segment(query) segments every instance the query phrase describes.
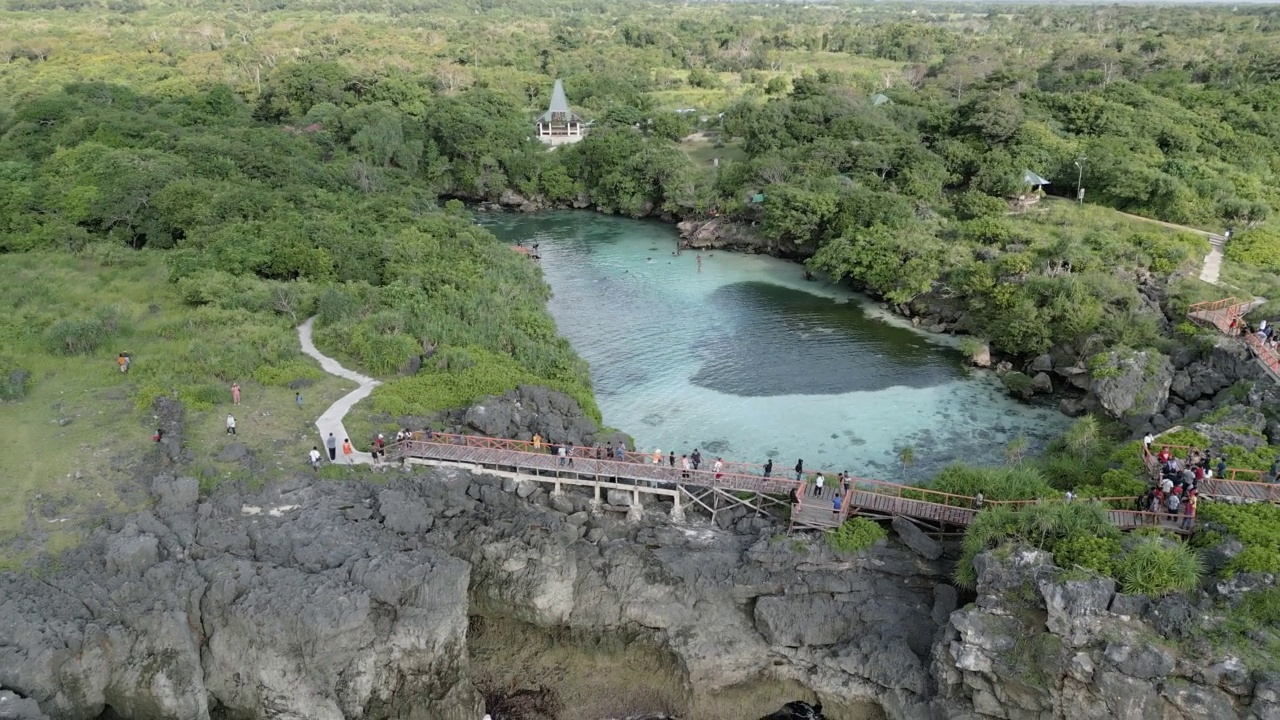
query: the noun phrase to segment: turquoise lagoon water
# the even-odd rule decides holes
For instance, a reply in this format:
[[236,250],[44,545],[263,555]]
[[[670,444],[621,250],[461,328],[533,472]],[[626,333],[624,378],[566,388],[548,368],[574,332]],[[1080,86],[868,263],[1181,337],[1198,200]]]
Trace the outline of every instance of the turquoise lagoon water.
[[[927,477],[954,460],[1003,463],[1005,444],[1022,433],[1035,449],[1064,430],[1069,420],[1053,408],[1025,405],[1007,397],[993,373],[968,368],[952,339],[919,332],[862,296],[820,281],[805,281],[801,265],[769,257],[703,250],[701,271],[694,250],[673,257],[677,236],[672,226],[578,211],[534,214],[480,214],[478,220],[506,242],[539,242],[542,268],[554,294],[549,308],[561,331],[590,365],[595,392],[606,422],[633,435],[640,449],[691,452],[762,463],[771,456],[780,468],[791,468],[800,457],[808,466],[897,481]],[[900,448],[912,446],[917,463],[905,472],[897,460]]]

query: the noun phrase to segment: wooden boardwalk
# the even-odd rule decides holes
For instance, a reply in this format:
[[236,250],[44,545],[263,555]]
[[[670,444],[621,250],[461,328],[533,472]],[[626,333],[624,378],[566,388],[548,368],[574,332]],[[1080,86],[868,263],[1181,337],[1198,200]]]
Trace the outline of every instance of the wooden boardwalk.
[[[624,452],[622,460],[607,457],[603,449],[576,447],[564,457],[552,453],[550,446],[534,446],[531,442],[476,436],[433,433],[429,439],[422,437],[393,444],[387,447],[387,461],[416,459],[467,465],[514,473],[520,477],[555,485],[557,493],[563,483],[594,488],[596,503],[603,503],[602,491],[617,490],[640,494],[658,494],[674,498],[673,516],[682,517],[684,508],[693,503],[713,515],[730,508],[745,507],[756,513],[780,516],[782,510],[790,508],[790,529],[834,529],[851,516],[879,518],[906,517],[929,529],[965,528],[979,514],[971,497],[868,479],[850,477],[847,489],[836,487],[836,476],[826,476],[830,483],[821,494],[815,494],[810,485],[787,476],[765,476],[746,463],[723,463],[719,472],[705,467],[687,471],[662,456],[656,464],[651,455]],[[1126,510],[1109,510],[1109,516],[1122,530],[1155,525],[1182,532],[1182,516]],[[839,512],[833,511],[834,492],[841,492],[842,506]],[[991,503],[1027,506],[1035,502]]]
[[[1222,333],[1231,336],[1240,336],[1240,329],[1231,327],[1234,320],[1242,320],[1250,312],[1266,302],[1260,298],[1244,301],[1231,297],[1216,301],[1193,304],[1188,310],[1187,317],[1194,322],[1213,327]],[[1280,382],[1280,353],[1266,346],[1256,333],[1243,334],[1244,340],[1259,363],[1273,380]]]

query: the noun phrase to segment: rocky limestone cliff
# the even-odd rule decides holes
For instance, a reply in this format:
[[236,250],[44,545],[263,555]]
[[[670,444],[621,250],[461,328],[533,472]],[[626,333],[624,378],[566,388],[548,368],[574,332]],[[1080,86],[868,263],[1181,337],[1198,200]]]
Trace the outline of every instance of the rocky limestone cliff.
[[1250,673],[1237,658],[1223,657],[1209,663],[1184,659],[1175,643],[1160,636],[1177,630],[1196,610],[1179,595],[1156,601],[1116,593],[1114,581],[1105,578],[1071,579],[1054,566],[1048,553],[1020,548],[1006,555],[992,550],[975,560],[978,572],[977,601],[953,613],[933,647],[933,672],[939,692],[933,707],[935,717],[1024,719],[1071,718],[1075,720],[1224,720],[1229,718],[1280,719],[1280,673]]
[[690,219],[679,222],[677,226],[686,246],[693,249],[726,249],[736,251],[764,254],[787,259],[805,259],[811,256],[816,248],[798,245],[790,240],[780,240],[766,237],[756,225],[723,217],[706,219]]
[[125,719],[273,716],[314,720],[371,717],[476,720],[482,703],[466,676],[465,631],[469,568],[465,562],[401,536],[397,530],[414,530],[376,515],[367,486],[353,484],[313,485],[306,481],[273,488],[251,498],[232,495],[200,503],[195,479],[159,475],[151,486],[157,502],[153,510],[112,519],[82,546],[63,557],[54,571],[0,575],[0,684],[59,720],[95,719],[109,707]]
[[49,572],[4,575],[0,588],[0,686],[55,719],[95,718],[108,707],[128,719],[252,717],[309,718],[479,718],[483,709],[469,679],[465,639],[468,613],[514,618],[540,627],[647,637],[671,651],[684,669],[692,692],[708,692],[761,677],[793,679],[830,698],[874,698],[898,717],[911,717],[931,693],[929,645],[957,602],[940,560],[926,560],[900,544],[881,545],[853,558],[835,557],[821,542],[794,548],[791,541],[724,531],[708,524],[670,525],[657,507],[648,507],[645,522],[628,522],[623,514],[589,515],[587,496],[550,496],[545,487],[441,468],[380,484],[319,482],[306,478],[255,493],[230,493],[198,503],[194,479],[160,476],[154,480],[155,509],[115,519]]
[[1112,351],[1104,354],[1090,370],[1092,378],[1084,402],[1087,409],[1104,412],[1136,429],[1145,426],[1150,417],[1165,410],[1173,377],[1173,367],[1171,361],[1156,350],[1145,350],[1140,352]]

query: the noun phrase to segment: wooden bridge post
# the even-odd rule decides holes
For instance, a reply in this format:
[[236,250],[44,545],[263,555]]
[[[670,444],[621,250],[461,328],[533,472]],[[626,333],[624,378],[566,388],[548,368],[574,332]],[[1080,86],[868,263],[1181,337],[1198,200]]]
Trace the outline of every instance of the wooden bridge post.
[[670,515],[670,519],[672,522],[681,523],[685,522],[685,514],[681,503],[680,492],[678,488],[677,491],[673,498],[673,507]]

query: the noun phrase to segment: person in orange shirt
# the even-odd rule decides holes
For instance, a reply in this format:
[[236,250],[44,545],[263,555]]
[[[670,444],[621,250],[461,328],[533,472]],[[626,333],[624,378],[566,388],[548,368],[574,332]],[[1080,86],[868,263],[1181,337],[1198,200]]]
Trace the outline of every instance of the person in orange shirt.
[[348,437],[348,439],[344,439],[342,446],[342,453],[347,464],[352,464],[353,460],[353,448]]

